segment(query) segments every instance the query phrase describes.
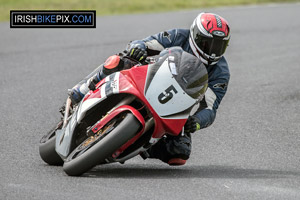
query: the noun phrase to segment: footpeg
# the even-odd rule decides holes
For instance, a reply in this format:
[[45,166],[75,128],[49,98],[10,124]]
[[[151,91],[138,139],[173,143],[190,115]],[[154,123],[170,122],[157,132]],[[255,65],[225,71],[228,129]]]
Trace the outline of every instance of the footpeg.
[[140,155],[144,160],[150,157],[149,153],[146,151],[144,151],[140,153]]

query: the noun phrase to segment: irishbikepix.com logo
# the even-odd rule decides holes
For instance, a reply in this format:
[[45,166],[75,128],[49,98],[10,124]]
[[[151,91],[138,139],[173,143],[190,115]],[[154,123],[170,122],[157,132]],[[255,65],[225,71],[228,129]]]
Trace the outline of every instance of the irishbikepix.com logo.
[[10,27],[13,28],[96,28],[96,11],[70,11],[72,10],[56,11],[52,10],[38,11],[10,10]]

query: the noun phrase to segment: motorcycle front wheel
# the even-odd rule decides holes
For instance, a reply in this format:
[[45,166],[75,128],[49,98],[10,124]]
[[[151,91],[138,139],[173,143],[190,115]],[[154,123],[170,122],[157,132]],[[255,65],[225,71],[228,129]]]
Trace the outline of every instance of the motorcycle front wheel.
[[105,161],[105,159],[109,157],[123,145],[132,138],[134,137],[140,128],[140,124],[139,122],[132,113],[123,113],[109,122],[100,130],[95,135],[88,138],[75,148],[65,161],[63,167],[64,171],[71,176],[79,176],[86,172],[98,164]]

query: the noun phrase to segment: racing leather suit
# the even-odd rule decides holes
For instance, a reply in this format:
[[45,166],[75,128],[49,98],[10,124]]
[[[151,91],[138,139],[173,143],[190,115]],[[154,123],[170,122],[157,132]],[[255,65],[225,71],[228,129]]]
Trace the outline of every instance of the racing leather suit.
[[[208,76],[208,88],[204,98],[200,103],[200,107],[194,115],[197,121],[200,125],[200,130],[209,126],[214,122],[216,115],[217,110],[220,103],[226,93],[228,84],[230,78],[230,74],[227,62],[223,56],[216,64],[207,66]],[[129,44],[127,48],[128,50],[134,47],[138,47],[142,48],[147,51],[148,56],[156,55],[166,48],[174,47],[175,46],[179,46],[185,51],[193,55],[194,55],[189,42],[189,37],[190,31],[187,29],[174,29],[165,31],[148,37],[142,40],[137,40],[133,41]],[[106,75],[103,71],[104,69],[102,64],[97,75],[99,80],[103,79]]]
[[[211,125],[215,119],[218,107],[226,92],[230,76],[228,65],[224,57],[222,57],[218,62],[213,65],[206,65],[208,76],[208,88],[203,99],[202,100],[198,109],[193,116],[202,129]],[[127,48],[129,50],[136,47],[142,48],[147,51],[148,56],[158,55],[164,49],[176,46],[180,46],[185,51],[193,55],[196,55],[190,45],[190,36],[189,38],[190,31],[187,29],[174,29],[166,31],[148,37],[142,40],[135,40],[130,43]],[[147,149],[148,155],[145,157],[157,158],[171,165],[183,165],[189,157],[191,152],[191,137],[190,133],[185,133],[178,136],[169,136],[162,139],[148,150]],[[108,72],[106,67],[104,67],[105,63],[101,65],[72,89],[71,97],[78,96],[79,102],[88,91],[90,83],[93,82],[98,82],[111,73],[132,67],[133,66],[125,62]]]

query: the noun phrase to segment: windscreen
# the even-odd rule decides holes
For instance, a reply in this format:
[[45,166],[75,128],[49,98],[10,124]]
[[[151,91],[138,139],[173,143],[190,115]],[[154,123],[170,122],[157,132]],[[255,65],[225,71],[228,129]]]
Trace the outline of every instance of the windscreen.
[[174,77],[184,91],[192,97],[192,98],[201,100],[203,97],[207,88],[208,78],[207,71],[205,65],[201,61],[201,60],[194,56],[184,51],[183,51],[181,47],[174,47],[169,49],[164,50],[161,54],[164,58],[167,54],[169,58],[169,67]]

